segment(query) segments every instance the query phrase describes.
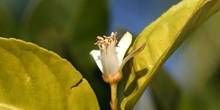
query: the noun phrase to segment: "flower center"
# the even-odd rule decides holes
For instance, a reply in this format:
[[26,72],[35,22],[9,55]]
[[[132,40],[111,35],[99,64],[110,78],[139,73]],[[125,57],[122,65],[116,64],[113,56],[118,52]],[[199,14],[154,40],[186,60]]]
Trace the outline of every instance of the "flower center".
[[95,45],[98,45],[100,49],[104,49],[108,48],[109,45],[113,43],[116,47],[117,42],[116,35],[117,34],[112,32],[111,34],[112,35],[108,37],[106,36],[100,37],[99,35],[97,38],[97,43],[96,41]]
[[97,38],[97,42],[95,44],[99,46],[101,54],[101,56],[100,57],[103,68],[103,74],[112,76],[116,74],[118,71],[119,67],[119,63],[116,51],[117,40],[116,37],[116,33],[112,33],[111,36],[107,37],[106,36],[102,37],[98,36]]

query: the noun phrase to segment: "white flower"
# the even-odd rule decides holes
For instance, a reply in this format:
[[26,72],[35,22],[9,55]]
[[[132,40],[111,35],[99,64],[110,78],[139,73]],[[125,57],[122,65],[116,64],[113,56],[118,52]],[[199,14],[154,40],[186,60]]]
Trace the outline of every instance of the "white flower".
[[124,56],[132,41],[132,35],[128,32],[126,32],[121,39],[117,45],[116,33],[111,33],[111,36],[107,37],[107,36],[100,37],[99,35],[97,38],[97,42],[94,44],[98,45],[98,46],[100,50],[92,50],[90,53],[90,54],[94,59],[95,61],[102,73],[102,77],[105,82],[110,84],[111,92],[111,100],[110,105],[112,110],[117,110],[118,101],[117,98],[117,86],[118,82],[122,79],[122,69],[126,62],[135,55],[143,50],[146,44],[145,43],[133,51],[129,53],[129,55],[124,58]]
[[[140,47],[132,52],[123,60],[124,56],[132,41],[132,35],[128,32],[126,32],[121,39],[117,45],[116,33],[111,33],[111,36],[107,37],[107,36],[100,37],[99,35],[97,38],[97,42],[94,44],[98,45],[98,46],[100,50],[92,50],[90,53],[91,57],[92,56],[96,63],[99,68],[105,77],[112,77],[116,75],[117,73],[121,73],[121,70],[126,62],[131,58],[137,53],[138,53],[142,50],[145,45],[145,44]],[[122,75],[121,76],[122,78]]]

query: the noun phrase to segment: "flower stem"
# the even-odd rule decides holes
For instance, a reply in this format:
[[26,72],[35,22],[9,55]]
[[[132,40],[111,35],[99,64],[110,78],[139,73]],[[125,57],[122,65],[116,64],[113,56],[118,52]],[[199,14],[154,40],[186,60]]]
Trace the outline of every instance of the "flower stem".
[[110,101],[111,110],[117,110],[117,105],[118,101],[117,96],[117,84],[110,84],[111,92],[111,103]]

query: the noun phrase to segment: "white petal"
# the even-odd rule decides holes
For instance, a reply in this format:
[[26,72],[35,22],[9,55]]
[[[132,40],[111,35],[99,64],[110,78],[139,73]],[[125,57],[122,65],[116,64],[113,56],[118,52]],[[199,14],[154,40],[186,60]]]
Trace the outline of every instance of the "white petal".
[[100,57],[101,54],[99,50],[92,50],[90,53],[91,57],[92,56],[96,63],[101,72],[103,73],[103,68]]
[[132,41],[132,35],[128,32],[126,32],[121,39],[118,44],[118,47],[116,48],[118,59],[120,63],[120,65],[122,61],[126,52]]
[[118,57],[117,55],[115,43],[111,42],[107,47],[108,48],[101,49],[101,61],[103,68],[103,74],[105,74],[109,76],[109,75],[113,76],[114,75],[118,72],[119,64]]

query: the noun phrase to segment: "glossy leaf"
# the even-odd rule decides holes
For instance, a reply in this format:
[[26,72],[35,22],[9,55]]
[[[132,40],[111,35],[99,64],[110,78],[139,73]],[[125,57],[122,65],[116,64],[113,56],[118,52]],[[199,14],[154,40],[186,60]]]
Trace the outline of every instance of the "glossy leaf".
[[96,47],[94,44],[97,35],[103,35],[106,33],[107,23],[107,2],[105,1],[95,0],[91,2],[90,0],[33,0],[28,3],[27,9],[23,15],[22,19],[23,25],[21,26],[22,30],[22,36],[27,38],[30,41],[55,52],[69,61],[75,66],[87,80],[93,88],[96,93],[100,103],[100,106],[103,107],[109,106],[109,100],[105,98],[108,94],[110,98],[110,92],[103,92],[103,90],[108,91],[109,86],[102,81],[101,74],[99,71],[94,71],[96,70],[96,66],[93,60],[89,54],[90,51]]
[[[21,31],[21,35],[27,37],[28,40],[53,51],[66,58],[70,61],[83,73],[87,72],[91,72],[91,68],[95,67],[94,63],[91,64],[92,60],[88,53],[95,47],[94,42],[97,35],[102,35],[106,32],[107,22],[107,5],[105,1],[101,2],[98,0],[92,2],[88,0],[61,0],[63,1],[57,0],[38,0],[34,1],[30,1],[24,13],[22,21],[23,25],[21,26],[22,30]],[[86,63],[88,69],[84,69]]]
[[133,45],[131,51],[139,46],[144,42],[148,44],[141,53],[134,57],[133,61],[133,65],[131,65],[130,73],[127,78],[125,84],[125,97],[121,104],[121,109],[132,109],[146,88],[149,82],[158,69],[165,61],[178,47],[187,37],[189,34],[208,18],[220,9],[220,0],[184,0],[179,3],[171,8],[159,18],[144,29],[138,36]]
[[76,109],[82,110],[83,109],[99,109],[98,103],[95,95],[93,91],[88,83],[82,76],[67,60],[63,59],[56,54],[50,51],[44,49],[34,44],[15,39],[0,38],[0,101],[0,109],[21,109],[28,110],[33,109],[37,110],[44,109],[53,110],[57,109],[62,110],[67,109],[71,110]]

